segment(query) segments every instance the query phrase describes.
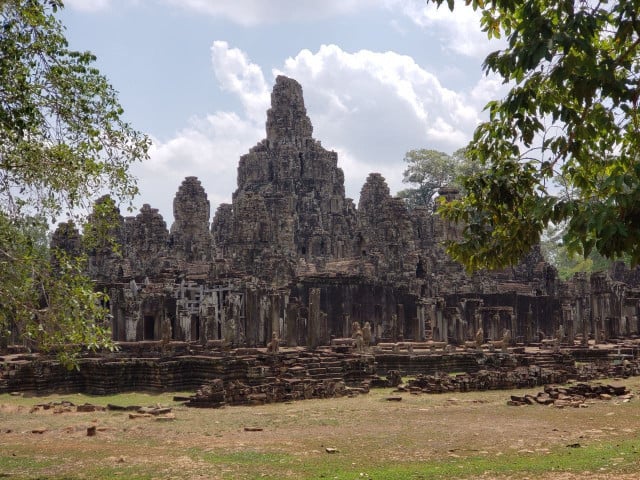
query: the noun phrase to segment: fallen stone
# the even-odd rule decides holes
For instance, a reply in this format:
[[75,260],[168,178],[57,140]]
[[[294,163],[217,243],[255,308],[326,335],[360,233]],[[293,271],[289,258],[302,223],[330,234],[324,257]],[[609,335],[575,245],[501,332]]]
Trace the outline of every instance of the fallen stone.
[[76,411],[79,412],[87,412],[104,411],[105,407],[86,403],[85,404],[76,406]]
[[176,419],[175,415],[171,413],[168,414],[155,416],[155,420],[158,421],[172,421]]
[[165,415],[169,413],[172,411],[171,407],[142,407],[137,410],[137,413],[141,414],[160,415]]
[[150,418],[154,416],[148,413],[129,413],[129,419],[148,418]]
[[140,409],[142,407],[138,406],[120,406],[118,405],[108,404],[106,409],[113,411],[136,411]]

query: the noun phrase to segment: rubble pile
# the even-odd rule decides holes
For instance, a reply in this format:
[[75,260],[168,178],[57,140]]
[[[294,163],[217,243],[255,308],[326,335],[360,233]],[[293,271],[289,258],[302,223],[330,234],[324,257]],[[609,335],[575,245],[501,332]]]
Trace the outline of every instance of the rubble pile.
[[401,391],[408,391],[416,393],[440,393],[525,388],[555,383],[564,383],[569,379],[567,371],[555,370],[534,366],[518,367],[511,369],[504,368],[493,370],[484,369],[474,373],[423,375],[419,375],[404,385],[397,387]]
[[550,385],[536,395],[528,395],[520,396],[512,395],[507,404],[512,406],[533,405],[553,405],[560,408],[567,407],[582,408],[586,407],[587,400],[610,400],[615,397],[619,397],[628,402],[634,395],[624,386],[602,385],[601,384],[591,385],[583,383],[579,383],[575,385],[562,387]]
[[368,392],[370,379],[374,372],[373,357],[364,357],[332,354],[327,352],[319,352],[313,355],[300,353],[293,355],[289,354],[256,356],[243,375],[219,377],[205,382],[191,398],[186,402],[187,406],[207,408],[217,408],[227,405],[254,405],[317,398],[331,398]]
[[618,378],[627,378],[631,376],[640,376],[640,361],[637,359],[627,359],[620,361],[602,361],[590,363],[580,364],[576,366],[576,379],[582,381],[586,381],[591,379],[620,377]]
[[209,408],[218,408],[228,405],[259,405],[270,403],[309,399],[340,397],[356,393],[364,393],[368,391],[368,386],[364,382],[361,388],[349,388],[341,378],[318,380],[310,378],[275,378],[259,385],[252,386],[237,380],[226,383],[221,379],[215,379],[202,386],[185,404],[190,407]]

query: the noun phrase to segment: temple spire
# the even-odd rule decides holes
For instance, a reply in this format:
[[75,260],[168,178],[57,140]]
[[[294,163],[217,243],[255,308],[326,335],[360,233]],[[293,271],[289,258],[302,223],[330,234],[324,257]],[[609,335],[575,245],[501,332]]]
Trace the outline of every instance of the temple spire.
[[305,107],[301,85],[296,80],[283,76],[278,76],[271,95],[271,107],[267,113],[266,130],[267,140],[272,143],[288,143],[299,144],[303,143],[304,139],[312,137],[313,128]]

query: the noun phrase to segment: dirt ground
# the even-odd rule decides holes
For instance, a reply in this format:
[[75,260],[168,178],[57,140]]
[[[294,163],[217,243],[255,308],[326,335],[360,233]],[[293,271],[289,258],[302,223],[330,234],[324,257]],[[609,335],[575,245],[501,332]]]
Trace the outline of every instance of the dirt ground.
[[[397,394],[386,388],[355,397],[244,407],[229,407],[213,410],[187,408],[172,400],[173,395],[129,394],[106,397],[63,395],[35,397],[0,395],[0,478],[272,478],[375,478],[370,472],[391,465],[449,465],[458,461],[462,471],[470,457],[476,465],[486,459],[487,468],[480,473],[460,471],[459,478],[635,479],[640,477],[640,453],[608,453],[596,471],[582,470],[579,464],[573,465],[564,452],[592,446],[638,443],[632,452],[640,452],[640,378],[609,382],[628,386],[637,396],[626,402],[618,399],[589,401],[586,408],[559,408],[536,405],[518,407],[506,406],[510,394],[536,393],[541,389],[432,395]],[[158,419],[154,417],[130,418],[129,412],[107,410],[85,413],[34,408],[35,404],[67,400],[76,404],[171,405],[174,418]],[[564,463],[554,471],[526,472],[492,471],[492,466],[545,456],[556,458],[560,453]],[[87,428],[96,426],[96,436],[87,436]],[[388,397],[401,397],[401,401],[391,401]],[[410,478],[432,478],[416,474]]]

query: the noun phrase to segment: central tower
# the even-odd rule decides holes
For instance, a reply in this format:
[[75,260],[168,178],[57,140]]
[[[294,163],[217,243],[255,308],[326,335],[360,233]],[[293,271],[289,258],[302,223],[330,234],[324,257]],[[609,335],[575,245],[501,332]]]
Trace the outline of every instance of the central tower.
[[[278,75],[271,97],[271,108],[267,111],[266,137],[240,159],[238,170],[238,189],[233,193],[232,207],[220,206],[214,221],[214,234],[225,257],[234,259],[238,265],[249,265],[250,273],[261,276],[260,270],[268,260],[277,262],[276,268],[295,267],[300,257],[308,263],[321,267],[325,262],[351,256],[353,252],[352,234],[356,224],[355,208],[352,199],[345,199],[343,171],[337,166],[337,153],[325,149],[312,136],[313,128],[305,108],[302,89],[298,81]],[[215,231],[217,225],[227,225],[226,232]]]

